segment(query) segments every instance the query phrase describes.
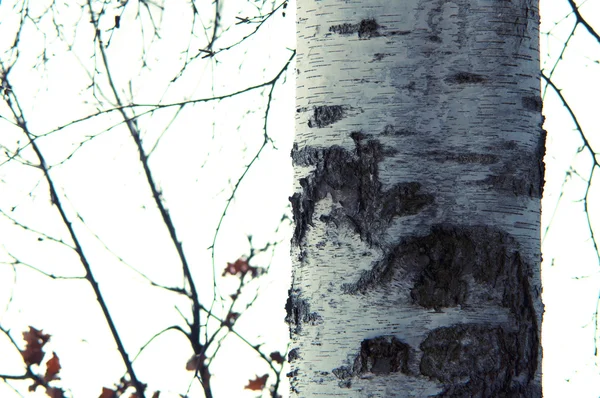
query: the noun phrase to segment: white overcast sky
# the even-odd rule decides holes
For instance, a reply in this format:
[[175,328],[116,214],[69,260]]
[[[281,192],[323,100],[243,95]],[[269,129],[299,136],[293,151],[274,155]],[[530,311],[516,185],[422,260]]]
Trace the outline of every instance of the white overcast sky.
[[[176,261],[165,231],[155,213],[141,175],[135,149],[123,126],[117,126],[86,144],[67,163],[52,170],[71,216],[78,210],[88,225],[76,223],[108,304],[133,355],[141,344],[164,326],[181,323],[175,304],[185,313],[186,302],[151,288],[146,282],[111,256],[93,234],[131,265],[163,284],[178,285],[181,275],[165,271]],[[544,107],[548,132],[543,227],[553,220],[544,242],[544,299],[546,306],[543,341],[545,397],[599,397],[600,391],[597,358],[593,356],[594,314],[600,285],[597,262],[592,251],[580,201],[586,186],[575,176],[564,186],[565,192],[559,200],[566,169],[573,164],[582,175],[589,172],[590,158],[576,151],[581,144],[564,109],[549,90]],[[187,252],[200,280],[210,280],[209,265],[211,236],[232,186],[261,142],[265,97],[253,92],[240,98],[186,108],[163,137],[151,160]],[[0,324],[11,329],[16,338],[31,324],[53,335],[46,351],[55,351],[63,363],[62,386],[69,387],[76,398],[98,396],[102,386],[109,387],[123,375],[122,365],[86,281],[52,281],[22,266],[15,275],[11,267],[0,263]],[[172,72],[180,58],[177,44],[187,40],[185,1],[165,0],[162,40],[153,45],[146,58],[150,68],[134,79],[131,90],[147,103],[224,94],[272,78],[290,55],[286,48],[294,48],[294,2],[288,6],[285,18],[280,14],[241,50],[221,54],[218,65],[202,63],[169,90],[161,76]],[[290,149],[293,137],[293,77],[290,73],[286,83],[277,87],[269,121],[269,133],[280,150],[267,149],[243,183],[226,220],[216,247],[217,271],[247,252],[246,234],[254,234],[258,246],[270,239],[286,206],[291,187]],[[78,31],[75,51],[68,54],[60,43],[46,38],[46,51],[54,54],[43,69],[30,69],[43,45],[43,35],[29,31],[21,53],[23,68],[12,72],[11,81],[17,90],[33,132],[43,132],[93,111],[91,92],[85,89],[91,47],[84,45],[90,38],[85,16]],[[574,108],[588,136],[600,137],[597,125],[600,48],[580,26],[553,78]],[[283,307],[289,285],[288,237],[283,233],[276,237],[285,241],[277,251],[269,277],[262,282],[258,306],[242,317],[238,327],[255,343],[265,343],[265,352],[285,349],[288,336]],[[0,167],[0,209],[6,211],[18,204],[11,216],[52,236],[68,239],[36,170],[8,165]],[[161,389],[163,398],[185,390],[192,375],[182,370],[192,352],[177,334],[165,334],[150,345],[135,364],[140,380],[149,383],[149,390]],[[19,232],[5,219],[0,220],[0,261],[8,262],[7,251],[47,272],[63,275],[81,275],[82,271],[73,253],[31,233]],[[212,369],[216,397],[253,397],[257,394],[242,389],[249,379],[268,371],[239,340],[230,337]],[[542,0],[542,30],[553,34],[541,37],[543,68],[552,65],[573,25],[566,0]],[[127,79],[139,70],[136,41],[148,40],[137,35],[133,12],[124,15],[110,47],[122,90],[128,89]],[[97,134],[119,119],[108,117],[91,120],[44,141],[50,164],[63,160],[85,134]],[[4,335],[0,335],[0,374],[19,374],[21,360]],[[168,110],[140,121],[148,142],[155,142],[174,114]],[[12,0],[0,2],[0,48],[3,52],[12,38],[2,34],[3,28],[10,31]],[[24,138],[4,120],[0,120],[0,144],[9,146]],[[590,0],[581,8],[590,23],[600,31],[600,6],[598,0]],[[222,1],[224,18],[234,18],[243,1]],[[20,396],[0,382],[0,397]],[[235,30],[224,34],[217,48],[235,37]],[[232,293],[232,286],[225,281],[219,286],[223,294]],[[204,301],[213,296],[211,290],[200,286]],[[8,108],[1,104],[0,115],[9,117]],[[191,396],[202,396],[195,382]],[[26,396],[45,397],[41,389]],[[209,23],[211,12],[207,6],[205,23]],[[600,147],[599,137],[591,140]]]

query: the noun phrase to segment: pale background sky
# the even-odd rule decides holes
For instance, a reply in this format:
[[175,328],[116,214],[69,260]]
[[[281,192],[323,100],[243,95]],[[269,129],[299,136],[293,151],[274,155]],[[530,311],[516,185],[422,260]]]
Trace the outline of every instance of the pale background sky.
[[[110,115],[85,122],[40,141],[52,165],[64,159],[86,135],[99,135],[77,151],[69,161],[51,170],[72,218],[77,210],[90,229],[76,222],[77,231],[82,233],[84,246],[131,357],[156,331],[181,321],[174,304],[186,314],[187,302],[155,289],[104,249],[94,235],[131,265],[162,284],[177,285],[181,279],[179,272],[168,272],[169,264],[178,264],[141,175],[135,148],[122,125],[111,128],[119,119]],[[546,397],[599,397],[600,393],[598,358],[593,356],[594,315],[600,284],[597,260],[592,252],[580,202],[585,186],[577,176],[568,180],[563,197],[558,201],[566,170],[572,164],[585,177],[590,169],[589,155],[576,153],[581,144],[564,109],[549,90],[544,109],[549,134],[543,224],[553,223],[544,241],[544,384]],[[209,246],[223,206],[243,168],[261,144],[266,93],[256,92],[231,100],[185,108],[163,137],[152,157],[152,165],[198,279],[210,281],[198,287],[205,301],[212,297]],[[289,152],[293,137],[293,76],[290,72],[286,83],[277,85],[267,128],[279,151],[268,146],[239,189],[216,246],[216,273],[248,251],[246,234],[253,234],[257,247],[269,240],[283,240],[272,260],[270,275],[261,281],[259,301],[235,326],[255,343],[265,343],[265,353],[286,349],[288,331],[282,321],[289,282],[288,229],[273,237],[291,189]],[[87,282],[75,280],[53,281],[22,265],[16,268],[0,263],[0,323],[18,339],[30,324],[53,336],[45,351],[55,351],[62,361],[61,382],[76,397],[98,397],[102,386],[111,387],[123,374],[122,364]],[[271,79],[291,55],[287,48],[294,48],[294,2],[289,3],[285,17],[278,13],[246,46],[218,55],[219,63],[194,62],[189,73],[169,88],[163,78],[180,65],[179,44],[188,45],[186,1],[165,0],[162,41],[154,43],[146,55],[148,69],[134,79],[131,90],[146,103],[208,97],[231,92]],[[92,66],[88,16],[84,14],[72,54],[58,41],[46,36],[47,68],[30,69],[41,49],[42,35],[29,30],[21,46],[21,67],[10,75],[33,132],[42,133],[95,110],[86,70]],[[553,78],[573,106],[588,137],[600,137],[597,125],[600,48],[580,26]],[[55,237],[69,238],[48,198],[48,187],[40,180],[38,170],[0,160],[0,208],[19,221]],[[134,364],[140,379],[149,384],[149,391],[161,389],[161,397],[176,396],[175,392],[185,392],[193,374],[183,370],[191,352],[185,341],[172,331],[156,339]],[[32,233],[20,231],[0,215],[0,262],[11,262],[8,252],[44,271],[60,275],[82,275],[82,269],[72,252]],[[254,397],[258,394],[242,389],[249,379],[267,372],[267,366],[232,336],[212,367],[215,397]],[[138,74],[140,53],[132,43],[142,40],[134,20],[134,8],[129,8],[109,47],[122,90],[130,90],[125,77]],[[573,17],[562,20],[569,10],[566,0],[542,0],[542,32],[553,31],[541,39],[543,66],[552,65],[573,25]],[[174,116],[174,110],[165,110],[139,122],[149,149]],[[0,333],[0,375],[21,373],[21,360],[4,335]],[[6,49],[12,37],[2,33],[11,30],[13,1],[3,0],[0,5],[0,50]],[[251,15],[253,2],[223,1],[222,16],[230,22],[244,3],[243,16]],[[12,149],[24,136],[0,118],[1,144]],[[590,0],[581,8],[588,21],[600,30],[600,1]],[[217,49],[240,38],[233,29],[217,41]],[[30,397],[45,397],[43,390],[26,394],[27,383],[11,383]],[[73,23],[79,17],[77,7],[61,8]],[[13,390],[0,382],[0,397],[17,397]],[[218,286],[223,295],[233,293],[233,285],[225,280]],[[203,396],[194,382],[191,397]],[[8,117],[10,111],[1,103],[0,115]],[[265,255],[257,265],[267,265],[269,258]],[[207,11],[204,23],[208,26],[212,13]],[[190,48],[203,47],[199,38]]]
[[[64,159],[86,135],[97,135],[64,164],[51,170],[72,219],[77,209],[90,230],[75,220],[75,225],[112,314],[131,357],[153,335],[171,324],[183,324],[175,305],[187,316],[189,304],[174,294],[157,290],[107,252],[93,234],[97,235],[115,253],[157,282],[174,287],[181,284],[181,270],[165,229],[153,205],[139,165],[137,151],[127,133],[118,118],[116,114],[96,118],[39,141],[51,165]],[[139,121],[148,150],[160,138],[160,143],[150,161],[195,274],[203,304],[208,306],[212,297],[211,246],[214,231],[233,185],[262,143],[267,90],[261,90],[228,100],[186,107],[161,138],[161,134],[176,112],[171,108]],[[162,21],[162,40],[149,47],[148,36],[140,37],[134,7],[128,7],[108,49],[120,89],[130,90],[125,77],[138,75],[140,52],[135,43],[145,39],[147,69],[134,80],[131,88],[138,103],[169,102],[189,98],[205,98],[237,91],[273,78],[289,58],[294,45],[294,15],[288,11],[284,19],[280,13],[239,50],[219,54],[217,67],[209,61],[191,63],[189,72],[168,88],[164,75],[172,76],[182,65],[181,47],[188,46],[191,13],[187,2],[167,0]],[[284,241],[273,259],[259,255],[253,265],[272,265],[269,275],[261,279],[259,300],[238,322],[235,328],[255,344],[264,344],[263,353],[287,350],[287,326],[283,324],[285,299],[289,285],[289,229],[273,235],[286,208],[291,182],[289,151],[293,137],[293,78],[276,86],[267,129],[279,152],[268,145],[239,188],[216,244],[216,272],[219,277],[226,264],[248,253],[247,234],[252,234],[257,248],[270,240]],[[53,336],[45,351],[55,351],[62,362],[61,385],[70,388],[74,397],[95,397],[120,379],[124,368],[88,283],[80,280],[53,281],[20,265],[15,275],[11,267],[3,264],[0,268],[0,324],[12,330],[17,340],[30,324]],[[88,16],[83,14],[72,53],[64,53],[64,44],[50,36],[46,38],[47,66],[32,70],[42,37],[31,29],[25,32],[19,67],[11,75],[11,81],[25,111],[31,130],[39,134],[95,111],[86,70],[94,70]],[[35,169],[5,163],[1,168],[0,208],[21,222],[53,236],[69,240],[48,197],[48,189]],[[163,397],[185,392],[194,375],[184,369],[192,351],[177,332],[169,332],[155,340],[134,364],[139,378],[149,384],[148,391],[161,390]],[[83,275],[74,252],[13,227],[7,219],[0,216],[1,261],[10,262],[7,252],[49,273],[60,275]],[[211,366],[215,396],[255,397],[258,393],[243,389],[249,380],[268,372],[268,367],[235,337],[228,337],[225,347]],[[21,374],[20,356],[2,334],[0,338],[0,374]],[[244,8],[233,2],[223,2],[222,23],[230,25],[235,15],[253,16],[254,1]],[[14,147],[23,136],[2,119],[2,144]],[[12,2],[3,0],[0,11],[3,28],[10,32]],[[57,6],[70,23],[80,18],[78,7]],[[215,46],[224,47],[246,34],[225,32]],[[225,296],[234,293],[234,276],[219,283],[219,292]],[[0,382],[0,397],[18,396]],[[204,3],[205,26],[212,16],[209,2]],[[0,45],[4,50],[12,36],[0,34]],[[206,44],[200,38],[189,44],[194,51]],[[202,396],[196,381],[189,396]],[[142,18],[149,34],[149,19],[142,8]],[[0,107],[0,115],[10,115],[4,102]],[[51,21],[47,18],[40,23],[47,28]],[[46,396],[40,388],[33,396]],[[108,7],[106,13],[117,12],[115,7]],[[28,386],[30,382],[11,384]]]
[[[545,127],[549,132],[546,156],[546,183],[542,210],[543,231],[552,222],[543,242],[543,297],[546,308],[543,327],[544,361],[544,397],[600,397],[600,383],[598,357],[594,355],[594,318],[600,284],[598,260],[591,245],[581,202],[586,186],[580,177],[573,175],[564,186],[565,172],[572,165],[583,178],[589,178],[591,159],[587,152],[577,153],[578,148],[582,144],[566,111],[558,101],[557,97],[550,88],[544,102]],[[569,102],[592,145],[598,148],[600,144],[600,132],[598,126],[598,103],[597,94],[600,90],[600,45],[580,26],[571,40],[563,59],[556,70],[553,79]],[[574,16],[563,19],[570,11],[567,1],[541,0],[542,32],[551,31],[551,36],[541,36],[542,65],[547,75],[554,64],[573,26]],[[583,14],[597,32],[600,27],[600,1],[589,0],[580,8]],[[598,212],[598,189],[596,184],[589,197],[591,214],[597,228],[600,223]],[[561,187],[565,193],[559,200]]]

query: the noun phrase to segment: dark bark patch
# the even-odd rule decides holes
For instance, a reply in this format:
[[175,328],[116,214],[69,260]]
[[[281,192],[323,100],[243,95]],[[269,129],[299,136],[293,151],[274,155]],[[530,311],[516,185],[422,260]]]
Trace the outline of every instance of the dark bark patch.
[[423,375],[431,377],[443,382],[463,379],[476,374],[494,374],[503,380],[506,364],[510,359],[501,348],[506,344],[504,334],[501,328],[492,328],[476,325],[455,325],[455,326],[439,328],[430,332],[427,337],[420,345],[423,354],[421,359],[420,370]]
[[334,25],[330,26],[329,31],[333,33],[344,35],[351,35],[357,33],[359,38],[369,39],[368,38],[380,36],[379,30],[380,26],[377,24],[376,20],[371,18],[372,19],[362,19],[359,23],[355,24],[346,23],[338,25]]
[[299,333],[302,329],[302,325],[305,323],[315,324],[322,321],[322,317],[315,312],[310,312],[310,306],[307,301],[299,297],[299,291],[290,289],[288,293],[288,297],[285,308],[287,313],[285,320],[290,326],[290,333]]
[[347,293],[356,293],[383,288],[395,281],[394,287],[405,286],[404,297],[421,307],[441,311],[446,307],[463,306],[467,308],[474,303],[482,303],[505,308],[514,320],[512,328],[471,325],[459,325],[433,330],[421,346],[423,354],[420,366],[422,374],[439,380],[447,386],[446,392],[440,395],[445,397],[500,396],[506,391],[515,393],[506,397],[519,396],[519,391],[530,391],[532,397],[540,396],[533,381],[538,367],[539,330],[530,281],[533,272],[531,266],[523,262],[515,240],[506,233],[491,227],[473,226],[435,225],[428,235],[405,239],[369,271],[363,273],[357,283],[343,287]]
[[479,84],[484,83],[488,80],[482,75],[462,71],[464,72],[459,72],[449,76],[445,79],[447,83],[454,84]]
[[338,224],[343,223],[355,229],[362,239],[370,244],[377,244],[380,235],[384,233],[387,226],[394,217],[416,214],[428,205],[433,204],[433,195],[422,192],[421,185],[415,182],[397,184],[387,191],[383,191],[378,175],[378,163],[391,152],[383,147],[378,141],[369,139],[362,133],[356,132],[351,135],[355,143],[355,151],[350,151],[337,146],[321,149],[306,147],[300,150],[295,146],[292,151],[293,164],[304,166],[315,166],[315,170],[307,177],[300,180],[302,192],[296,193],[290,198],[295,224],[295,229],[292,241],[295,245],[301,242],[308,228],[313,222],[314,205],[330,194],[334,202],[340,203],[342,207],[333,211],[324,218]]
[[360,349],[351,366],[341,366],[332,370],[332,373],[340,380],[338,384],[341,388],[350,388],[352,377],[360,377],[361,375],[369,373],[377,375],[385,375],[400,372],[406,374],[410,374],[410,361],[416,364],[414,349],[394,336],[381,336],[370,339],[366,339],[362,341]]
[[[541,389],[532,382],[534,373],[528,371],[530,366],[537,366],[537,349],[525,353],[521,350],[530,348],[519,339],[523,337],[520,332],[507,332],[502,328],[471,324],[464,324],[432,330],[420,346],[423,353],[420,365],[421,374],[438,380],[445,385],[444,391],[436,396],[441,397],[541,397]],[[524,362],[529,362],[527,368],[523,369]]]
[[[402,249],[406,260],[412,258],[416,278],[410,293],[415,303],[423,307],[439,310],[445,307],[452,307],[473,302],[494,300],[501,305],[516,310],[513,304],[505,301],[505,290],[500,291],[496,286],[507,286],[511,289],[519,290],[523,280],[528,280],[528,276],[523,270],[517,271],[511,258],[519,254],[516,250],[514,240],[505,233],[488,227],[469,226],[461,227],[445,225],[432,226],[431,234],[420,238],[416,238]],[[484,288],[480,290],[480,297],[470,297],[473,287],[469,287],[468,280],[471,278]]]
[[339,105],[335,105],[331,106],[315,106],[313,113],[308,122],[308,127],[313,128],[322,128],[330,125],[344,118],[346,112],[344,107]]
[[[389,252],[387,256],[369,271],[364,272],[355,284],[344,286],[347,293],[365,292],[390,282],[394,279],[409,280],[414,281],[410,294],[415,303],[425,308],[440,309],[464,304],[469,295],[467,280],[469,276],[473,276],[480,283],[494,284],[504,268],[504,262],[510,247],[514,244],[513,240],[507,237],[505,233],[487,227],[471,226],[462,227],[447,225],[434,225],[428,235],[405,239]],[[492,297],[481,297],[487,301]]]
[[534,112],[541,112],[542,110],[542,101],[540,97],[538,96],[524,96],[526,97],[522,97],[522,105],[524,109]]
[[401,372],[407,374],[409,373],[409,359],[411,350],[408,344],[402,342],[394,336],[381,336],[371,339],[366,339],[362,341],[360,351],[354,363],[353,369],[356,374],[370,373],[379,374],[388,374],[394,372]]
[[[409,254],[418,260],[416,264],[419,270],[410,294],[414,301],[419,305],[426,308],[432,308],[438,311],[445,307],[452,307],[465,304],[469,293],[467,278],[472,274],[479,282],[491,282],[501,266],[500,262],[505,254],[506,249],[502,243],[504,239],[500,233],[495,233],[484,228],[475,228],[471,227],[462,229],[440,226],[434,226],[430,235],[417,239],[405,248],[405,256]],[[491,246],[492,242],[500,245]]]
[[[393,280],[413,281],[407,296],[418,306],[436,310],[479,302],[494,302],[498,305],[509,308],[514,315],[526,304],[529,317],[533,319],[535,313],[532,300],[523,295],[523,284],[529,281],[530,272],[528,267],[518,265],[515,259],[519,256],[515,241],[505,233],[490,227],[474,226],[434,225],[428,235],[405,239],[389,252],[387,256],[368,271],[363,272],[357,283],[343,285],[344,292],[352,294],[366,292],[388,284]],[[520,292],[521,296],[507,296],[508,292]]]

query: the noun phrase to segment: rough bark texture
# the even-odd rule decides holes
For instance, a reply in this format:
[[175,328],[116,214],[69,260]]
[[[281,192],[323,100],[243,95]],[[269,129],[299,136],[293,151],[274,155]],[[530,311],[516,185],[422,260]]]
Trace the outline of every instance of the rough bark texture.
[[296,139],[292,153],[297,182],[291,200],[296,225],[292,241],[293,281],[286,307],[292,340],[290,380],[293,396],[412,397],[541,397],[541,358],[540,205],[543,186],[545,134],[541,127],[541,102],[539,93],[538,10],[535,0],[382,1],[377,0],[297,0],[298,37]]

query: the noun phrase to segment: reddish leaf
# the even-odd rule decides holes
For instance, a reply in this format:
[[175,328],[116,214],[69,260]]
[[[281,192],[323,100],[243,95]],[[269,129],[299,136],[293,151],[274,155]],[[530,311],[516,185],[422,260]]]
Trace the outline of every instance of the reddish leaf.
[[35,364],[39,365],[43,359],[45,354],[43,351],[43,346],[47,343],[50,338],[50,335],[45,334],[40,330],[38,330],[30,326],[28,331],[23,333],[23,338],[26,343],[25,349],[21,351],[21,353],[25,362],[28,366]]
[[282,364],[284,361],[284,357],[277,351],[270,353],[270,357],[271,359],[279,364]]
[[239,273],[244,273],[248,271],[249,267],[249,265],[247,261],[242,259],[239,259],[233,263],[227,263],[227,265],[223,273],[223,277],[224,276],[228,273],[232,275],[235,275]]
[[53,356],[46,363],[46,372],[44,378],[44,380],[46,383],[53,380],[59,380],[58,374],[61,368],[60,364],[59,359],[56,355],[57,354],[53,352]]
[[103,387],[101,395],[100,394],[99,398],[116,398],[116,393],[114,390],[104,387]]
[[161,391],[155,391],[152,396],[152,398],[159,398],[160,392]]
[[248,385],[243,388],[256,391],[262,390],[264,387],[268,378],[268,374],[266,374],[261,377],[257,376],[254,380],[249,380],[249,381]]
[[243,276],[250,272],[253,277],[255,277],[259,274],[259,270],[257,267],[253,267],[249,265],[247,260],[241,258],[232,263],[228,263],[223,273],[223,277],[228,274],[235,275],[240,274],[238,275]]

